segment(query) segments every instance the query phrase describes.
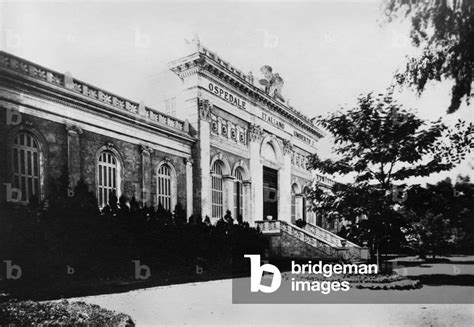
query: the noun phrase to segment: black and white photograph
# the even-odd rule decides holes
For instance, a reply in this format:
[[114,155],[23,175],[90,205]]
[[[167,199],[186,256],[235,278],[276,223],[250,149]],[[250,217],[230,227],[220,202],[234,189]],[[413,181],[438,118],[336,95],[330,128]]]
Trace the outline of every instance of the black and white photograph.
[[0,0],[0,327],[39,326],[295,326],[474,326],[474,0],[222,0],[120,0],[27,0]]

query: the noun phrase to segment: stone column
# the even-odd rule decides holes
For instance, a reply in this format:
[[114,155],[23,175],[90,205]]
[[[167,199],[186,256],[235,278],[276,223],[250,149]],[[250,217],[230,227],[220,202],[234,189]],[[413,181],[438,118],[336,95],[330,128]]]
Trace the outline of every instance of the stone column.
[[[225,175],[227,176],[223,176],[224,204],[224,216],[226,212],[225,211],[230,210],[233,216],[234,212],[234,177],[230,175]],[[236,216],[232,218],[236,219]]]
[[[67,136],[67,140],[68,162],[69,184],[69,192],[73,192],[74,188],[77,184],[81,177],[80,156],[80,136],[82,133],[82,129],[76,125],[66,124]],[[74,193],[69,193],[72,195]]]
[[303,214],[303,198],[302,194],[296,194],[295,199],[295,218],[296,220],[301,219],[303,219],[304,215]]
[[283,165],[279,172],[279,220],[283,220],[291,223],[291,161],[292,145],[290,141],[284,140],[283,143]]
[[212,105],[208,100],[199,100],[199,156],[200,160],[199,161],[200,165],[199,169],[201,177],[201,187],[200,191],[201,207],[201,212],[203,221],[207,215],[211,218],[211,185],[212,187],[210,160],[210,128]]
[[191,158],[187,158],[185,159],[186,167],[186,213],[188,219],[193,213],[193,159]]
[[149,206],[152,204],[151,198],[152,190],[151,191],[152,185],[152,176],[151,153],[154,151],[150,147],[145,145],[141,145],[142,163],[142,191],[141,189],[142,204]]
[[260,126],[255,124],[252,124],[249,129],[249,139],[250,165],[249,170],[252,177],[251,191],[250,210],[249,224],[254,226],[254,221],[263,220],[263,167],[260,161],[260,144],[263,136],[263,132]]
[[252,215],[251,208],[252,204],[251,189],[251,185],[252,185],[250,181],[243,181],[242,186],[243,198],[243,202],[242,217],[244,222],[248,222],[252,219]]

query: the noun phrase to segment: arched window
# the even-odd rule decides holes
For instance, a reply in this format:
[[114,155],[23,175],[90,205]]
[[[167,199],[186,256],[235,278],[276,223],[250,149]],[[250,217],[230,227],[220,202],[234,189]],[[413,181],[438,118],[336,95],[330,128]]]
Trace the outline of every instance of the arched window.
[[167,164],[163,164],[158,168],[157,177],[157,188],[158,204],[161,204],[165,210],[172,211],[172,179],[171,168]]
[[234,186],[234,217],[239,220],[239,217],[243,217],[243,183],[242,170],[238,167],[235,171],[234,175],[235,179]]
[[223,185],[222,166],[217,160],[212,167],[212,208],[211,212],[212,218],[219,218],[219,219],[223,217]]
[[268,142],[266,142],[266,143],[262,145],[261,154],[262,157],[269,161],[274,162],[276,161],[276,153],[274,148],[272,144]]
[[305,187],[303,191],[304,195],[304,210],[305,220],[306,222],[311,224],[316,225],[316,220],[315,213],[313,210],[313,203],[311,198],[310,197],[310,188],[306,187]]
[[110,195],[113,191],[118,198],[120,196],[121,172],[121,168],[120,163],[118,159],[115,154],[109,151],[103,151],[100,155],[98,159],[97,168],[97,179],[98,183],[97,192],[98,203],[101,208],[109,203]]
[[21,202],[29,202],[33,199],[40,200],[40,154],[39,143],[35,137],[28,133],[21,132],[15,136],[12,146],[12,153],[13,187],[21,190]]

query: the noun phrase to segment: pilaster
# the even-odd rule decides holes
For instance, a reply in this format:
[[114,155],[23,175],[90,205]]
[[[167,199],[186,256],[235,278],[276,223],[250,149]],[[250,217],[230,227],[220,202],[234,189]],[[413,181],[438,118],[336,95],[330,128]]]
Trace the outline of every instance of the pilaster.
[[191,158],[187,158],[185,159],[186,167],[186,210],[187,218],[193,214],[193,159]]
[[279,219],[291,223],[291,205],[291,160],[292,146],[290,142],[284,139],[283,144],[283,164],[280,170],[279,175],[280,178],[279,183]]
[[80,136],[83,132],[81,128],[75,125],[66,124],[67,136],[67,141],[68,161],[69,183],[69,187],[72,191],[81,177],[80,156]]
[[[225,175],[224,177],[223,175],[223,186],[225,199],[223,199],[224,201],[224,215],[227,210],[230,210],[232,214],[234,211],[234,183],[235,179],[233,176],[229,175]],[[235,219],[238,217],[232,217]]]
[[152,204],[151,199],[152,175],[151,156],[153,151],[150,147],[145,145],[141,145],[142,167],[142,197],[143,205],[149,206]]
[[212,183],[211,179],[210,154],[210,127],[212,104],[207,100],[198,99],[199,113],[199,158],[201,182],[200,194],[201,204],[201,213],[203,221],[208,215],[211,219],[211,189]]
[[263,220],[263,167],[260,161],[260,147],[263,136],[263,131],[259,125],[254,124],[250,126],[249,133],[249,142],[250,164],[249,170],[252,177],[251,190],[251,194],[249,223],[253,226],[254,221]]

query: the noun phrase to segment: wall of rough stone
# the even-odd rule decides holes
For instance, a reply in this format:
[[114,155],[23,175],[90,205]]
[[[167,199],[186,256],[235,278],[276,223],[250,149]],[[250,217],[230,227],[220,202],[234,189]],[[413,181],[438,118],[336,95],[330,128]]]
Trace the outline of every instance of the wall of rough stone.
[[280,257],[288,258],[311,259],[319,259],[328,258],[325,254],[314,247],[285,232],[281,232],[281,234],[279,237],[279,242],[276,240],[272,240],[271,245],[278,245]]
[[[9,157],[9,149],[8,140],[10,135],[15,133],[21,129],[27,130],[32,129],[40,136],[44,156],[45,190],[43,196],[47,196],[49,180],[60,177],[64,165],[68,164],[67,134],[66,125],[30,115],[22,114],[22,124],[15,126],[6,124],[6,108],[1,108],[0,115],[0,203],[5,206],[6,201],[6,188],[4,183],[10,183],[11,175],[7,161]],[[114,149],[119,153],[122,164],[122,193],[129,199],[133,196],[139,197],[142,185],[142,153],[139,145],[126,142],[104,135],[91,132],[86,129],[79,136],[81,177],[88,186],[90,191],[95,191],[96,185],[96,161],[99,149],[108,144],[113,144]],[[177,156],[155,150],[151,155],[151,195],[152,203],[156,206],[156,167],[163,159],[168,158],[176,170],[177,184],[177,200],[186,210],[186,165],[182,157]]]

